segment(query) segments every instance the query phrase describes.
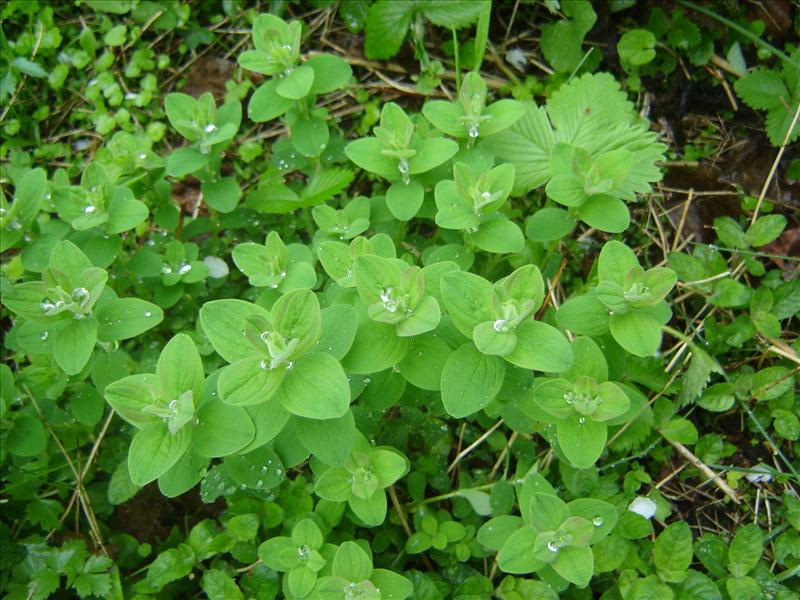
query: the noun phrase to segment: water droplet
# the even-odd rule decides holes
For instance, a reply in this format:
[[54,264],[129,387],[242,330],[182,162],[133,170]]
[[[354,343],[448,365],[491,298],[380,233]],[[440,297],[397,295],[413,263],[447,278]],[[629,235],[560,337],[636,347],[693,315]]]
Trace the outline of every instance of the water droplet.
[[580,417],[577,424],[582,425],[586,423],[586,418],[584,417]]
[[216,131],[217,130],[217,126],[213,124],[210,124],[205,127],[205,132],[208,133],[212,133]]
[[183,275],[189,272],[192,268],[191,264],[190,264],[186,262],[182,262],[178,269],[178,274]]
[[80,306],[85,306],[91,298],[89,291],[85,287],[75,288],[72,292],[72,299]]
[[555,542],[551,541],[547,543],[547,546],[548,550],[552,552],[558,552],[560,548]]
[[89,215],[93,214],[96,210],[96,207],[92,205],[89,205],[84,208],[84,213],[85,215]]
[[145,317],[148,318],[152,316],[152,312],[150,311],[146,311],[144,314]]
[[503,319],[498,319],[494,321],[493,325],[493,329],[497,332],[501,332],[506,323],[507,322]]
[[143,152],[139,154],[138,158],[141,160],[145,160],[146,158],[146,154]]
[[166,263],[163,263],[161,268],[161,272],[164,274],[168,274],[172,273],[172,269],[170,265]]
[[593,526],[598,527],[602,526],[604,521],[603,517],[598,515],[593,518],[592,521]]
[[472,139],[473,139],[477,138],[479,134],[478,125],[474,123],[471,123],[468,127],[468,136]]
[[40,335],[40,340],[44,341],[48,339],[49,334],[47,331],[43,331]]
[[260,368],[263,370],[267,370],[269,369],[269,365],[267,361],[265,360],[261,360],[259,364]]

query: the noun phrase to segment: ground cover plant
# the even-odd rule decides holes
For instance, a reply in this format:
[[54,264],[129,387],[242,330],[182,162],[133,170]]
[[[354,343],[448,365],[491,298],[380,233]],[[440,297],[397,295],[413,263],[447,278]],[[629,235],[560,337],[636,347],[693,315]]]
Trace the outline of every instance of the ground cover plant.
[[790,599],[800,594],[800,413],[796,382],[800,365],[798,247],[800,188],[800,7],[776,4],[561,0],[499,3],[486,0],[187,2],[160,0],[84,0],[69,6],[13,0],[4,5],[0,82],[3,361],[0,365],[0,589],[6,598],[285,598],[297,600]]

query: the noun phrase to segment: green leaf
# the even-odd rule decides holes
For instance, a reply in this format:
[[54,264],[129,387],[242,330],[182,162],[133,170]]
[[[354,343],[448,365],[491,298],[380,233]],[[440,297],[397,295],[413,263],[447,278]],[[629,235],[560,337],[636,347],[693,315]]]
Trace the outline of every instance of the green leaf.
[[487,356],[480,353],[472,343],[466,343],[456,350],[449,356],[442,371],[441,380],[442,401],[448,414],[457,418],[468,416],[482,409],[494,399],[502,386],[505,370],[502,359],[495,356]]
[[376,448],[371,451],[369,455],[369,465],[378,482],[379,488],[385,488],[394,483],[406,474],[409,469],[409,462],[404,456],[394,449],[389,447],[385,448]]
[[725,582],[726,590],[731,600],[752,600],[764,597],[764,592],[761,583],[751,577],[746,576],[739,578],[728,578]]
[[318,94],[322,94],[331,92],[342,88],[350,78],[352,74],[352,70],[347,62],[340,57],[330,54],[318,54],[305,61],[304,66],[313,69],[314,73],[313,84],[309,93]]
[[97,339],[97,321],[92,316],[78,320],[73,320],[55,333],[52,346],[53,356],[61,369],[69,375],[74,375],[80,372],[90,359]]
[[182,177],[197,171],[207,164],[207,157],[194,147],[183,147],[177,149],[167,156],[166,163],[166,170],[167,174],[173,177]]
[[329,353],[338,360],[343,359],[351,348],[357,331],[357,322],[355,311],[352,306],[344,304],[338,304],[321,309],[321,334],[316,346],[316,350]]
[[128,467],[132,483],[142,486],[153,481],[168,471],[183,455],[189,447],[191,440],[191,429],[183,428],[174,434],[170,433],[165,422],[157,422],[146,426],[138,431],[132,440],[128,456]]
[[225,471],[236,483],[252,489],[261,490],[271,489],[281,484],[284,480],[285,469],[278,455],[268,446],[263,446],[244,454],[238,454],[226,457],[224,463]]
[[389,180],[393,180],[397,179],[399,175],[397,159],[382,154],[383,147],[380,141],[372,137],[367,137],[350,142],[345,148],[345,152],[348,158],[354,163],[361,168],[379,175]]
[[466,336],[470,338],[475,327],[481,323],[493,320],[493,315],[491,311],[492,285],[480,276],[464,272],[450,272],[443,275],[440,280],[440,287],[444,306],[458,329]]
[[609,326],[609,318],[608,309],[592,294],[588,294],[571,298],[561,305],[556,312],[556,321],[560,327],[573,331],[574,333],[592,336],[601,336],[608,332]]
[[505,217],[500,216],[483,222],[471,236],[474,243],[477,247],[488,252],[500,254],[504,254],[518,252],[523,249],[525,242],[522,232],[517,225]]
[[159,554],[147,569],[147,583],[157,589],[161,589],[170,582],[186,577],[193,569],[197,559],[193,550],[189,545],[181,543],[176,548],[172,548]]
[[648,314],[636,311],[611,315],[609,319],[609,329],[615,340],[626,350],[634,355],[643,357],[651,355],[658,351],[661,341],[661,328],[658,322]]
[[277,89],[280,80],[273,79],[259,86],[251,97],[248,106],[248,115],[251,120],[257,123],[266,122],[274,119],[284,114],[292,106],[293,101],[278,94]]
[[591,579],[594,568],[594,557],[591,548],[587,547],[581,547],[569,546],[559,550],[557,558],[550,564],[556,573],[568,581],[579,587],[585,587]]
[[37,455],[44,451],[47,446],[47,433],[39,420],[29,415],[22,414],[15,418],[11,429],[5,441],[5,447],[13,454],[20,457],[32,457]]
[[482,525],[477,534],[477,539],[480,544],[485,547],[496,551],[500,550],[512,533],[521,528],[524,524],[521,517],[509,515],[496,517],[491,519]]
[[290,412],[296,415],[313,419],[333,419],[341,417],[348,411],[350,400],[350,391],[345,373],[338,361],[327,353],[310,353],[296,360],[287,371],[286,376],[277,393],[276,398]]
[[768,244],[778,238],[785,227],[787,223],[786,217],[782,215],[765,215],[758,218],[755,223],[748,228],[744,235],[745,242],[751,246],[758,247]]
[[349,498],[348,503],[351,509],[359,519],[369,526],[378,526],[382,524],[386,518],[387,504],[386,495],[384,491],[379,490],[370,497],[366,499],[353,496]]
[[575,414],[566,419],[559,420],[557,427],[557,435],[559,444],[565,455],[576,468],[586,469],[592,467],[603,452],[607,436],[606,424]]
[[519,574],[531,573],[543,567],[544,563],[535,558],[534,551],[534,544],[537,534],[531,527],[525,526],[510,535],[502,546],[497,558],[500,569],[506,573]]
[[506,360],[522,368],[538,370],[538,371],[559,373],[568,370],[573,364],[572,350],[568,341],[562,333],[553,327],[539,321],[527,320],[515,328],[517,343],[512,352],[504,356]]
[[743,577],[755,567],[760,559],[763,551],[764,535],[756,523],[751,523],[742,527],[738,528],[735,536],[728,549],[728,569],[734,577]]
[[258,355],[257,349],[246,342],[243,334],[245,320],[249,317],[259,317],[269,322],[270,316],[268,312],[260,306],[240,300],[227,299],[208,302],[204,303],[200,310],[200,321],[205,333],[215,350],[229,363],[233,363],[241,359]]
[[537,242],[548,242],[560,239],[572,232],[576,224],[575,219],[570,216],[568,212],[562,209],[553,207],[547,207],[537,211],[527,220],[525,232],[526,236],[531,240]]
[[529,516],[530,525],[540,531],[553,531],[558,530],[570,515],[567,505],[555,495],[540,493],[535,493],[532,498],[530,503]]
[[228,405],[216,399],[202,404],[197,412],[197,423],[192,436],[192,449],[200,455],[209,458],[226,456],[245,448],[253,439],[255,435],[255,428],[252,420],[245,409]]
[[375,568],[370,576],[370,580],[375,587],[380,590],[381,598],[385,598],[388,600],[404,600],[409,597],[414,591],[414,587],[410,581],[405,577],[388,569]]
[[97,338],[102,342],[120,341],[138,336],[161,323],[164,315],[163,310],[154,304],[137,298],[117,298],[104,303],[95,313],[98,325],[97,332]]
[[431,1],[421,3],[421,10],[425,17],[434,24],[443,27],[450,29],[460,29],[475,22],[480,14],[484,9],[485,2],[476,2],[473,0],[452,0],[447,2]]
[[394,326],[372,321],[364,321],[359,324],[351,349],[341,362],[348,372],[359,374],[368,374],[380,372],[399,363],[407,354],[410,342],[409,338],[397,336]]
[[276,393],[282,384],[287,374],[286,365],[282,364],[273,368],[269,368],[269,360],[259,356],[252,356],[235,362],[221,371],[218,381],[218,388],[220,400],[227,404],[235,406],[251,406],[261,404],[271,399]]
[[580,219],[590,226],[605,232],[614,233],[620,233],[626,230],[630,223],[630,215],[627,207],[623,201],[613,196],[606,194],[594,194],[578,207],[577,212]]
[[692,561],[693,552],[692,547],[692,535],[688,522],[680,521],[670,525],[657,537],[654,545],[653,556],[654,563],[662,580],[675,583],[683,581],[687,577],[687,573]]
[[107,234],[115,234],[124,232],[132,229],[147,219],[149,212],[147,205],[133,197],[133,192],[126,188],[119,187],[114,189],[114,192],[108,206],[108,220],[105,227]]
[[687,445],[691,445],[697,442],[698,438],[698,433],[696,428],[689,420],[679,417],[673,418],[660,429],[661,433],[667,440],[676,442]]
[[208,569],[203,575],[201,582],[201,587],[210,600],[244,600],[244,596],[241,591],[231,577],[226,572],[219,569]]
[[752,296],[752,290],[745,285],[731,278],[725,278],[714,282],[713,293],[707,300],[709,304],[726,308],[734,308],[748,305]]
[[692,350],[692,359],[684,377],[681,378],[681,390],[678,399],[680,408],[694,402],[700,395],[706,387],[709,381],[712,372],[720,374],[724,374],[723,370],[715,359],[703,350],[695,345],[692,345],[690,349]]
[[741,99],[750,107],[756,109],[767,110],[782,106],[781,99],[788,100],[789,93],[779,73],[760,67],[755,69],[734,83],[734,88]]
[[303,155],[309,157],[318,157],[328,144],[330,133],[326,122],[321,118],[314,116],[300,116],[291,124],[291,142],[294,148]]
[[372,561],[369,555],[356,542],[348,541],[340,545],[334,557],[332,565],[332,572],[334,576],[341,577],[350,582],[360,582],[369,578],[372,571]]
[[656,37],[649,29],[633,29],[624,33],[617,43],[617,52],[623,65],[629,65],[633,67],[637,67],[650,63],[656,56],[655,46],[656,44]]
[[356,430],[355,422],[351,410],[339,418],[322,420],[297,417],[293,417],[294,429],[298,438],[305,448],[317,458],[329,465],[340,465],[345,463],[349,458],[354,447]]
[[188,390],[192,391],[194,399],[199,400],[202,394],[205,378],[202,360],[192,339],[187,334],[177,334],[169,341],[160,354],[156,369],[162,389],[170,399],[175,399]]
[[283,97],[292,100],[300,100],[309,94],[315,78],[315,70],[309,66],[301,66],[296,68],[280,80],[276,88],[276,92]]
[[222,213],[230,213],[235,209],[239,202],[241,195],[241,188],[234,177],[223,177],[214,181],[204,181],[201,185],[201,190],[203,195],[203,199],[209,207]]
[[388,207],[392,214],[400,221],[407,221],[416,216],[424,200],[424,189],[419,183],[412,181],[407,184],[399,182],[394,182],[388,189],[386,193],[386,199]]
[[618,513],[616,508],[610,503],[592,498],[579,498],[568,503],[568,508],[571,515],[581,517],[592,524],[593,531],[590,543],[592,545],[605,538],[614,528],[618,520]]
[[366,37],[364,47],[365,56],[371,60],[391,58],[397,53],[404,40],[409,27],[415,6],[411,3],[397,2],[390,0],[379,0],[370,6],[366,22]]
[[548,24],[542,27],[541,46],[542,52],[547,60],[558,72],[568,72],[576,69],[583,56],[582,44],[584,36],[591,30],[597,18],[591,4],[586,0],[575,0],[562,5],[562,10],[568,19],[552,24]]
[[424,390],[437,391],[441,389],[441,374],[447,359],[451,352],[451,348],[440,338],[434,334],[428,333],[412,337],[406,356],[397,365],[400,372],[407,381],[413,385]]

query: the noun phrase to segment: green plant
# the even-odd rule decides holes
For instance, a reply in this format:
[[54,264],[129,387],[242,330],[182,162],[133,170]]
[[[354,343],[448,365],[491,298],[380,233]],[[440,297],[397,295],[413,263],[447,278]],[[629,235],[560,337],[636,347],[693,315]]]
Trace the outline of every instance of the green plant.
[[[271,3],[269,15],[238,4],[87,0],[68,8],[13,2],[3,7],[2,116],[2,318],[6,326],[0,374],[0,455],[3,515],[0,525],[0,588],[11,599],[75,594],[86,598],[351,599],[701,598],[795,597],[800,504],[794,494],[800,423],[796,391],[800,289],[787,248],[795,222],[776,199],[743,197],[740,214],[716,217],[704,243],[688,233],[689,199],[677,224],[652,187],[675,162],[612,75],[592,70],[617,64],[605,45],[591,45],[598,3],[544,3],[567,18],[539,25],[540,4],[520,3],[501,39],[488,2]],[[704,64],[717,43],[750,56],[745,37],[719,38],[678,9],[668,18],[656,6],[646,24],[631,10],[618,48],[629,86],[652,92],[667,55]],[[422,66],[416,91],[391,78],[371,80],[380,64],[315,52],[315,46],[345,47],[365,22],[368,53],[395,53],[409,34]],[[558,72],[540,80],[500,82],[494,56],[479,74],[485,49],[532,39],[521,24],[541,27],[541,51]],[[223,52],[233,70],[229,81],[206,93],[190,86],[200,54]],[[778,88],[776,72],[757,66],[741,83]],[[440,85],[446,99],[403,97]],[[785,65],[779,83],[790,91],[792,71]],[[387,31],[386,15],[398,15],[400,27]],[[608,6],[615,15],[632,4],[618,0]],[[459,29],[477,21],[475,40]]]

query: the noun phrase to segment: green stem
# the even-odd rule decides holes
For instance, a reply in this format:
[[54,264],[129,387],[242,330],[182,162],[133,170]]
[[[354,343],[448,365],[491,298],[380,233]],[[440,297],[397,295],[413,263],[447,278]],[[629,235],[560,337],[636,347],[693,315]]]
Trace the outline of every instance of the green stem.
[[742,26],[737,23],[710,10],[687,0],[678,0],[679,3],[694,11],[698,12],[720,22],[729,28],[734,30],[779,58],[783,61],[792,65],[796,68],[800,68],[800,64],[782,51],[763,40],[751,31]]
[[464,491],[480,491],[492,488],[496,483],[490,483],[475,487],[457,490],[436,496],[429,498],[427,498],[420,502],[411,504],[412,510],[416,510],[420,506],[449,499],[452,498],[461,496]]
[[460,60],[459,44],[456,30],[457,29],[453,28],[452,30],[454,53],[455,70],[456,80],[456,88],[458,94],[461,88]]

